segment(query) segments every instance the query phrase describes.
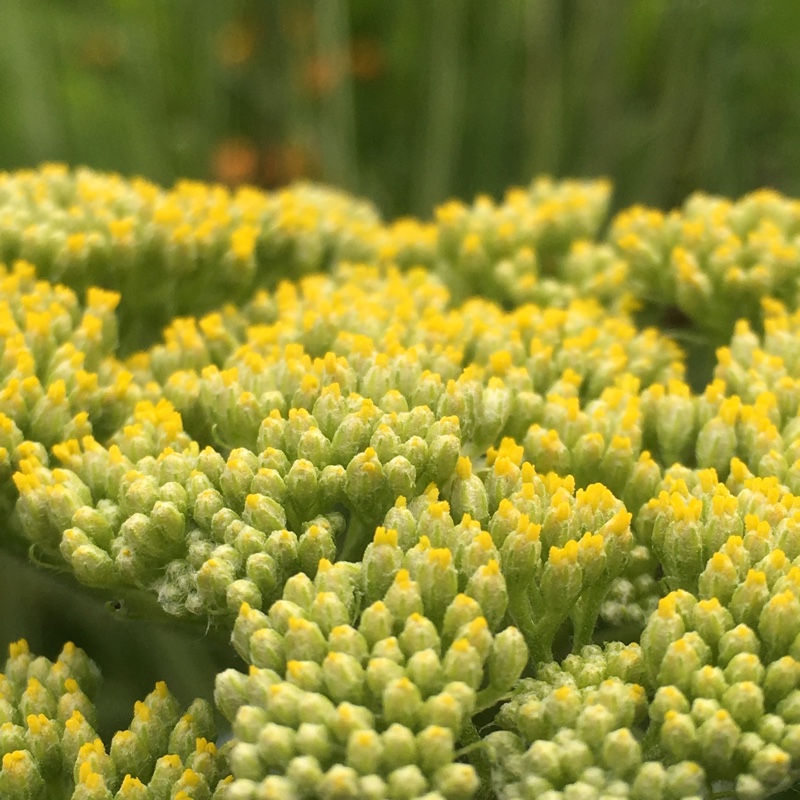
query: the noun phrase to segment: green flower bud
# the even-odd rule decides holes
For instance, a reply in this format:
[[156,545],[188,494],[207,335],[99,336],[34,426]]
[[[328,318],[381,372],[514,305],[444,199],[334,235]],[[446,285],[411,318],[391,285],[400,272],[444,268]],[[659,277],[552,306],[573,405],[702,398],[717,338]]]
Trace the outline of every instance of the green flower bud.
[[330,633],[328,639],[328,646],[330,651],[346,653],[363,663],[368,658],[369,652],[369,647],[365,638],[359,632],[349,625],[341,625],[333,628]]
[[345,756],[346,765],[353,768],[361,775],[367,775],[379,772],[383,753],[383,744],[380,736],[375,730],[359,730],[353,732],[348,739]]
[[797,687],[800,682],[800,664],[790,656],[785,656],[768,665],[763,682],[763,688],[766,702],[768,706],[773,707]]
[[728,420],[718,416],[711,419],[700,429],[696,439],[696,454],[698,466],[714,468],[722,477],[727,474],[731,459],[736,455],[737,447],[736,427]]
[[381,696],[390,683],[403,677],[405,673],[402,667],[395,661],[391,659],[383,657],[374,657],[369,660],[366,670],[367,685],[374,696]]
[[690,635],[686,635],[669,645],[663,659],[658,675],[658,682],[663,685],[674,685],[686,693],[690,688],[693,675],[703,664],[702,653],[697,648],[693,646],[694,642],[689,639]]
[[791,767],[791,758],[784,750],[773,744],[768,744],[753,757],[749,764],[749,770],[757,780],[767,787],[775,787],[787,780],[789,776]]
[[109,753],[116,767],[118,774],[135,775],[147,775],[152,767],[152,757],[142,737],[129,730],[116,732],[112,740]]
[[[54,721],[40,714],[41,715],[29,715],[26,721],[27,729],[25,733],[25,748],[35,759],[41,772],[45,774],[56,772],[61,765],[62,756],[60,740],[61,736],[60,726]],[[9,748],[2,746],[0,749],[10,752],[17,749],[21,749],[19,742],[17,747]],[[13,743],[8,741],[4,745],[9,745]]]
[[385,606],[395,621],[395,626],[399,627],[414,614],[420,615],[423,611],[423,603],[418,584],[410,579],[408,570],[402,568],[396,575],[393,583],[384,597]]
[[738,653],[751,653],[758,655],[760,648],[760,643],[756,635],[748,626],[741,624],[724,634],[720,641],[719,646],[718,663],[725,665]]
[[243,603],[246,603],[253,607],[259,608],[262,604],[262,597],[259,588],[253,581],[244,579],[234,580],[227,588],[226,593],[226,606],[231,613],[236,613]]
[[77,546],[72,552],[69,561],[77,580],[84,585],[94,588],[110,588],[119,584],[120,577],[113,559],[102,548],[90,543]]
[[453,482],[449,499],[453,518],[459,520],[466,514],[477,521],[483,526],[488,523],[489,513],[488,496],[484,485],[477,476],[473,475],[471,460],[467,457],[460,457],[456,469],[456,476]]
[[400,645],[407,658],[417,652],[428,649],[433,649],[438,655],[441,651],[441,644],[436,626],[430,620],[418,613],[413,613],[406,619],[404,628],[398,639]]
[[660,669],[662,660],[671,644],[682,637],[685,631],[685,625],[682,618],[677,610],[677,596],[674,592],[659,600],[658,610],[650,618],[641,638],[641,644],[648,672],[652,679],[655,679]]
[[697,736],[695,724],[691,716],[673,711],[667,711],[659,733],[659,742],[664,752],[672,762],[677,762],[691,758],[695,755],[697,748]]
[[246,498],[242,515],[242,520],[247,524],[267,534],[284,529],[286,525],[286,518],[284,510],[277,501],[263,495],[249,494]]
[[213,526],[212,524],[214,516],[225,507],[225,502],[222,496],[216,489],[208,488],[196,495],[192,508],[192,516],[199,526],[206,532],[212,532]]
[[417,745],[414,735],[408,728],[394,722],[380,735],[383,742],[383,756],[385,769],[392,771],[411,764],[416,764],[418,759]]
[[782,700],[778,704],[775,710],[787,723],[791,724],[800,723],[800,690],[794,690]]
[[405,497],[398,497],[394,505],[387,513],[384,519],[383,526],[385,530],[396,530],[398,545],[403,552],[409,549],[417,542],[417,522],[407,506]]
[[698,742],[704,763],[713,774],[727,775],[732,773],[735,750],[741,731],[727,710],[720,710],[702,724],[698,730]]
[[456,472],[461,450],[461,441],[458,435],[448,434],[437,436],[429,441],[427,462],[424,477],[439,486],[446,486]]
[[642,763],[642,755],[640,745],[627,728],[621,728],[606,735],[601,750],[603,762],[610,771],[621,779],[628,778],[637,772]]
[[499,563],[492,558],[486,565],[479,567],[469,580],[466,589],[466,594],[477,601],[491,629],[497,629],[505,616],[509,601],[505,578],[501,572]]
[[[27,749],[26,731],[23,727],[12,722],[8,721],[0,725],[0,752],[7,753],[17,750]],[[30,715],[33,719],[39,716]],[[46,719],[43,715],[39,715]]]
[[489,687],[496,692],[504,693],[512,689],[521,676],[528,662],[529,656],[528,650],[523,636],[516,628],[510,627],[500,632],[494,639],[488,661]]
[[462,638],[456,640],[447,651],[442,662],[445,678],[449,681],[462,681],[477,691],[483,681],[483,660],[478,652],[467,639]]
[[760,721],[758,727],[758,733],[761,738],[768,742],[777,743],[781,742],[787,730],[787,727],[781,717],[775,714],[766,714]]
[[[316,623],[300,617],[289,617],[288,626],[283,638],[283,650],[287,660],[322,662],[328,652],[327,642],[325,636]],[[251,653],[254,644],[251,639]]]
[[273,558],[280,573],[287,576],[295,574],[298,570],[298,557],[297,553],[298,541],[296,534],[285,529],[272,532],[267,539],[267,554]]
[[27,681],[26,687],[19,699],[19,710],[24,720],[31,714],[36,715],[43,714],[49,718],[57,718],[57,701],[51,692],[35,677],[31,677]]
[[236,578],[236,569],[229,561],[212,557],[204,563],[198,571],[196,578],[198,591],[207,604],[212,608],[220,608],[227,605],[227,593],[228,587]]
[[228,459],[225,468],[219,478],[219,485],[226,503],[238,512],[242,511],[244,504],[244,498],[249,494],[251,485],[255,476],[256,469],[243,458],[232,456]]
[[535,423],[529,429],[522,442],[525,448],[525,459],[535,465],[538,472],[542,474],[553,472],[564,475],[570,471],[572,461],[569,448],[561,439],[556,430],[548,430]]
[[108,517],[95,508],[88,506],[82,506],[73,514],[72,523],[88,536],[92,543],[105,550],[109,548],[114,535],[114,527]]
[[374,415],[380,413],[370,401],[368,406],[366,402],[361,410],[348,415],[344,418],[331,439],[334,463],[341,464],[348,464],[359,451],[363,451],[369,444],[374,424],[377,420]]
[[310,618],[318,625],[324,636],[329,635],[332,630],[338,626],[345,625],[349,622],[350,615],[347,607],[341,599],[333,592],[319,592],[316,597],[310,609]]
[[307,661],[289,661],[286,665],[286,680],[307,692],[317,692],[322,691],[324,684],[324,679],[321,666],[315,662]]
[[773,657],[785,654],[800,631],[800,602],[789,589],[774,595],[763,608],[758,621],[758,630],[762,640],[765,644],[767,653]]
[[760,684],[764,677],[764,668],[760,658],[752,653],[737,653],[728,663],[725,669],[725,680],[729,683],[736,683],[742,681],[750,681]]
[[428,787],[428,782],[417,765],[413,764],[401,767],[391,772],[387,779],[387,796],[393,799],[402,800],[410,800],[423,797]]
[[239,708],[247,702],[247,686],[248,680],[247,676],[234,669],[227,669],[217,675],[215,680],[214,699],[217,707],[226,719],[233,721]]
[[720,668],[707,665],[696,672],[692,677],[691,692],[695,697],[715,699],[719,699],[728,687],[728,683],[723,672]]
[[270,601],[274,599],[278,591],[278,581],[277,566],[274,559],[265,552],[259,552],[248,556],[245,569],[247,577],[257,588],[263,605],[267,605]]
[[292,729],[271,723],[265,723],[258,733],[256,747],[262,763],[267,770],[285,771],[289,763],[295,755],[297,733]]
[[383,713],[386,720],[390,723],[397,723],[412,729],[416,727],[417,720],[423,703],[421,694],[417,686],[406,677],[401,677],[390,682],[383,691],[382,700]]
[[333,652],[328,654],[322,664],[325,683],[330,697],[336,702],[346,701],[358,704],[363,702],[365,673],[361,665],[355,658],[344,653]]
[[698,579],[699,595],[705,598],[717,597],[721,603],[727,607],[739,583],[738,573],[729,556],[721,552],[717,552],[710,559]]
[[764,740],[756,733],[750,731],[742,734],[736,746],[736,758],[741,763],[749,763],[752,758],[765,746]]
[[662,723],[665,719],[667,714],[671,711],[682,714],[688,713],[690,708],[689,702],[684,694],[678,688],[671,686],[662,686],[656,692],[654,698],[649,707],[649,713],[650,719],[657,723]]
[[4,754],[2,758],[2,769],[0,773],[0,793],[11,800],[31,800],[42,795],[45,788],[45,784],[33,756],[26,750],[18,750]]
[[752,628],[756,627],[764,607],[770,599],[770,593],[765,573],[750,568],[745,579],[735,590],[728,606],[734,618],[737,622],[746,624]]
[[384,602],[378,601],[367,607],[362,613],[358,630],[370,648],[374,647],[376,643],[391,636],[394,625],[394,618]]
[[[251,494],[264,495],[273,499],[282,505],[286,504],[289,494],[284,478],[288,470],[288,459],[284,472],[268,467],[262,467],[255,474],[249,486],[244,489],[238,500],[237,505],[241,505],[245,496]],[[281,453],[282,459],[286,459],[285,454]],[[281,463],[282,470],[285,464]]]
[[285,478],[285,482],[288,493],[288,497],[301,519],[310,519],[317,513],[319,502],[318,479],[317,466],[309,460],[299,459],[294,462]]
[[398,536],[396,530],[377,527],[373,542],[367,546],[362,560],[364,585],[367,599],[376,600],[383,598],[393,582],[403,563],[403,553],[397,545]]
[[[237,742],[230,752],[230,764],[234,775],[238,778],[259,781],[265,776],[265,771],[260,761],[259,752],[257,745],[244,742]],[[160,758],[159,763],[164,760]],[[156,768],[158,771],[158,764]]]
[[449,503],[445,501],[430,501],[421,511],[418,516],[417,527],[418,531],[424,531],[427,538],[434,547],[447,547],[452,540],[453,532],[455,527],[451,516]]
[[127,774],[123,780],[118,793],[115,795],[114,800],[149,800],[150,794],[146,785],[142,783],[139,779]]
[[307,757],[314,758],[321,766],[330,763],[334,752],[334,744],[329,731],[323,724],[304,722],[299,726],[295,740],[295,745],[297,752]]
[[331,442],[319,428],[310,428],[302,434],[297,444],[297,453],[298,459],[307,461],[311,463],[319,470],[331,463],[333,459],[333,450]]
[[398,455],[387,462],[384,467],[384,472],[390,491],[394,498],[402,496],[411,496],[414,492],[417,480],[417,471],[414,465],[404,456]]
[[375,728],[375,720],[373,714],[366,708],[345,701],[336,708],[334,717],[327,724],[338,741],[342,744],[346,743],[353,731]]
[[262,707],[246,705],[240,707],[233,722],[233,735],[239,740],[251,744],[255,744],[258,740],[258,736],[262,729],[269,721],[269,715]]
[[100,739],[96,739],[92,742],[88,742],[81,746],[78,752],[73,771],[73,776],[76,784],[86,782],[85,775],[90,774],[95,774],[101,777],[106,784],[113,786],[116,782],[116,770],[113,760],[106,754],[105,749]]
[[423,704],[419,717],[419,724],[423,726],[435,725],[449,728],[456,736],[460,735],[465,716],[464,710],[460,702],[451,694],[446,691],[430,697]]
[[416,652],[408,660],[406,664],[405,673],[421,692],[424,698],[441,691],[445,684],[445,677],[441,662],[436,652],[431,649]]
[[666,793],[668,797],[684,797],[701,796],[706,787],[706,776],[704,770],[697,763],[690,761],[684,761],[669,767],[666,772]]
[[376,520],[381,518],[392,501],[390,488],[386,474],[374,450],[369,447],[363,452],[354,456],[347,466],[346,474],[345,491],[348,501],[359,514],[369,520]]
[[308,575],[313,578],[316,574],[320,560],[324,559],[331,560],[335,558],[336,552],[336,545],[330,530],[316,524],[312,524],[305,533],[300,536],[297,549],[299,567]]
[[344,467],[337,464],[325,466],[319,476],[318,482],[320,507],[327,508],[333,507],[344,502],[346,498],[347,473]]
[[458,576],[455,568],[450,550],[445,548],[427,550],[425,556],[419,565],[416,577],[426,612],[434,622],[440,622],[443,618],[448,605],[452,602],[458,592]]

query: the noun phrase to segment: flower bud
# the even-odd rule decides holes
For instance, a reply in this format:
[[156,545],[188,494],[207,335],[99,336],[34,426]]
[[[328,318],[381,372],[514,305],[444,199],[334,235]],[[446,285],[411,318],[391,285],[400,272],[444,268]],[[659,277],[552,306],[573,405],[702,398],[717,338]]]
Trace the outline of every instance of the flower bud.
[[327,655],[322,663],[324,678],[328,696],[335,702],[341,702],[345,701],[358,704],[363,702],[365,673],[359,662],[354,658],[344,653],[331,652]]
[[42,795],[45,788],[45,784],[35,760],[31,753],[26,750],[17,750],[5,754],[2,758],[2,770],[0,770],[0,793],[11,800],[31,800]]
[[437,629],[431,620],[415,612],[407,617],[403,630],[398,639],[400,646],[407,657],[411,657],[414,653],[428,649],[433,649],[437,654],[441,652],[441,644]]
[[691,716],[670,710],[666,712],[659,734],[659,742],[664,752],[671,761],[676,762],[691,758],[695,755],[697,747],[697,737],[695,724]]
[[466,594],[477,601],[491,629],[497,629],[501,623],[508,607],[508,592],[506,586],[506,580],[501,572],[499,563],[495,560],[490,560],[486,565],[479,567],[469,580],[466,589]]
[[458,578],[450,550],[445,548],[427,550],[419,566],[416,576],[426,613],[436,622],[441,621],[449,604],[453,601],[458,591]]
[[395,621],[395,625],[399,627],[414,614],[421,614],[423,610],[423,603],[418,584],[411,580],[407,570],[401,569],[396,575],[393,583],[384,597],[384,604]]
[[401,800],[411,800],[425,796],[426,791],[429,787],[426,779],[418,765],[414,764],[401,767],[393,771],[388,775],[387,784],[387,796]]
[[283,508],[272,498],[261,495],[249,494],[246,498],[242,515],[242,520],[247,524],[267,534],[284,529],[286,525],[286,516]]
[[472,519],[476,520],[483,526],[487,524],[489,516],[488,496],[484,485],[477,476],[473,474],[471,460],[467,457],[460,457],[456,469],[456,476],[453,482],[449,499],[453,518],[459,521],[465,514],[469,514]]
[[393,616],[384,602],[378,601],[367,607],[362,613],[359,625],[359,632],[363,636],[369,647],[373,647],[377,642],[391,636],[394,624]]
[[480,655],[467,639],[462,638],[456,640],[446,652],[442,662],[445,678],[449,681],[461,681],[477,691],[483,681],[483,663]]
[[494,637],[488,661],[488,667],[489,685],[494,692],[504,693],[512,689],[521,676],[528,662],[529,654],[524,638],[520,632],[514,627],[508,627]]
[[322,766],[328,764],[333,756],[334,746],[329,730],[323,724],[304,722],[299,726],[295,740],[295,746],[299,754],[316,759]]
[[698,742],[703,762],[709,769],[713,773],[729,774],[732,769],[735,750],[741,731],[729,713],[725,710],[720,710],[704,722],[698,729]]

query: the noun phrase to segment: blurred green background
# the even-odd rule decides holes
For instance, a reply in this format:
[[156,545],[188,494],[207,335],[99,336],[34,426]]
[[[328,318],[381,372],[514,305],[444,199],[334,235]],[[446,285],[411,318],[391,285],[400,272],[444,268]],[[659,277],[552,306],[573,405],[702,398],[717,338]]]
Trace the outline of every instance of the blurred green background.
[[[267,2],[259,0],[1,0],[0,19],[0,169],[12,170],[51,160],[144,176],[168,185],[181,176],[272,188],[302,177],[325,181],[371,198],[387,218],[411,213],[428,217],[434,205],[453,195],[468,199],[479,191],[499,196],[508,185],[527,183],[534,174],[612,178],[616,208],[638,202],[670,208],[696,188],[735,196],[767,184],[800,196],[800,4],[795,0],[502,0],[408,0],[399,3],[335,0]],[[35,649],[52,657],[70,637],[96,657],[107,675],[105,728],[128,725],[133,701],[164,676],[186,703],[197,693],[209,697],[215,670],[235,660],[219,635],[121,619],[109,613],[100,599],[77,593],[68,583],[0,554],[0,645],[25,634]]]
[[167,184],[186,176],[273,187],[299,177],[318,178],[372,198],[386,215],[428,214],[433,205],[452,195],[469,198],[478,191],[496,194],[541,172],[559,176],[609,176],[615,181],[617,206],[641,202],[671,207],[696,188],[734,195],[765,185],[800,194],[800,46],[800,4],[793,0],[502,0],[410,0],[395,4],[362,0],[304,0],[3,0],[0,16],[0,170],[53,160],[142,175]]

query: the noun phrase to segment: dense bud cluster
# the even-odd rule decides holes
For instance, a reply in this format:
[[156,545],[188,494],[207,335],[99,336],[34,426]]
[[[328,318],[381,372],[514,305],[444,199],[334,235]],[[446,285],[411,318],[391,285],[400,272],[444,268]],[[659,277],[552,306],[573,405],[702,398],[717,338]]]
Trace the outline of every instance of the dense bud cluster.
[[[183,716],[162,683],[136,708],[131,727],[102,744],[92,701],[98,671],[71,645],[52,663],[15,644],[0,686],[0,796],[25,800],[383,800],[473,800],[492,792],[500,799],[760,800],[800,777],[800,400],[800,322],[793,273],[798,204],[764,192],[735,203],[697,196],[671,215],[637,208],[622,212],[598,240],[610,190],[604,182],[537,182],[504,198],[442,205],[432,221],[382,222],[368,204],[309,185],[271,194],[184,183],[167,192],[146,182],[51,166],[0,177],[0,390],[0,546],[73,578],[144,616],[194,619],[227,632],[250,673],[227,669],[216,679],[216,705],[232,727],[232,740],[217,750],[211,709],[197,700]],[[704,387],[669,334],[637,324],[678,308],[716,361]]]
[[[372,566],[321,561],[314,582],[301,573],[287,581],[283,596],[264,614],[243,604],[233,630],[234,647],[251,666],[249,677],[230,669],[217,678],[216,697],[220,709],[232,722],[236,742],[229,757],[237,780],[230,784],[230,797],[291,796],[312,793],[324,798],[412,798],[426,794],[432,799],[467,800],[476,794],[480,783],[474,767],[456,762],[456,746],[466,730],[475,730],[470,718],[493,705],[511,690],[529,661],[524,638],[514,627],[504,626],[496,608],[485,611],[474,595],[483,593],[468,581],[466,593],[457,593],[459,574],[449,548],[407,554],[395,576],[378,576],[386,591],[357,591]],[[391,546],[394,532],[376,534],[375,548]],[[369,593],[381,598],[368,603]]]
[[162,682],[144,700],[136,703],[130,728],[116,733],[108,744],[103,742],[95,731],[97,722],[93,698],[101,678],[97,666],[78,648],[68,642],[55,662],[31,654],[24,639],[10,646],[10,656],[0,677],[0,796],[7,800],[158,800],[209,800],[216,785],[229,774],[227,755],[217,750],[213,708],[205,701],[197,700],[184,711]]

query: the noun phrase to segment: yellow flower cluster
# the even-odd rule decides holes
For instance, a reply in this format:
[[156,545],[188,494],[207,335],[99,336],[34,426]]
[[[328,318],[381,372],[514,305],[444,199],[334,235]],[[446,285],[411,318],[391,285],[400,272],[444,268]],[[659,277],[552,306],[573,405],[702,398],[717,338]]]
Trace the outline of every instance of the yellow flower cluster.
[[[538,181],[498,202],[450,203],[437,210],[434,223],[404,220],[385,226],[369,206],[340,194],[308,186],[273,194],[181,183],[169,193],[143,181],[53,167],[0,177],[0,545],[70,574],[81,584],[142,601],[151,611],[232,628],[235,649],[254,666],[249,676],[225,673],[217,687],[221,709],[233,723],[232,780],[219,783],[214,799],[416,797],[468,800],[492,780],[499,795],[580,799],[624,792],[639,798],[652,778],[665,800],[710,792],[716,784],[759,798],[800,770],[792,696],[796,683],[757,716],[737,716],[752,689],[729,677],[715,700],[729,718],[669,707],[661,688],[677,687],[687,699],[712,699],[692,685],[698,670],[724,668],[715,623],[755,630],[770,651],[761,655],[765,667],[799,655],[793,622],[800,581],[800,316],[792,277],[796,203],[763,192],[734,204],[697,196],[670,216],[637,208],[620,213],[603,241],[596,240],[609,195],[606,184]],[[692,338],[717,355],[704,386],[666,331],[640,325],[656,312],[679,308]],[[469,768],[459,762],[479,739],[472,716],[495,714],[503,732]],[[705,757],[705,742],[726,741],[741,749],[740,761]],[[26,756],[5,758],[0,782],[31,769]],[[106,756],[87,752],[87,799]],[[497,712],[520,675],[526,699]],[[695,728],[695,749],[681,751],[678,724]],[[781,736],[761,729],[761,717],[782,716]],[[750,682],[767,696],[772,685],[764,676]],[[498,678],[502,656],[515,666]]]

